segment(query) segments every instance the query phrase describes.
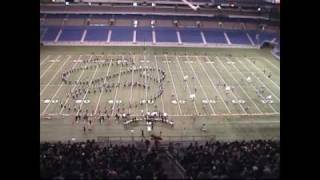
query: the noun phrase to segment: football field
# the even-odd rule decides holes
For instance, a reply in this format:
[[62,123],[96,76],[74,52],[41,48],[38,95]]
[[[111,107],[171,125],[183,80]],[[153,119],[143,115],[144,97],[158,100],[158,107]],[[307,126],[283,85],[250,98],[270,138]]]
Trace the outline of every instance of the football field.
[[[126,129],[121,121],[116,121],[114,115],[128,113],[133,117],[139,117],[148,112],[160,112],[168,114],[168,118],[174,121],[174,127],[170,127],[163,124],[156,124],[152,133],[159,135],[161,130],[164,139],[212,137],[225,140],[244,139],[279,138],[280,134],[280,62],[273,58],[269,49],[260,50],[254,49],[223,49],[189,48],[155,48],[133,47],[41,47],[40,62],[40,136],[41,141],[80,139],[90,139],[100,137],[123,138],[140,136],[142,128],[148,136],[145,123],[135,124]],[[86,112],[93,121],[92,131],[83,133],[84,122],[75,123],[75,115]],[[107,114],[112,117],[102,123],[98,122],[98,117]],[[68,72],[68,82],[62,82],[62,74]],[[201,131],[201,127],[205,122],[207,131]],[[159,97],[159,89],[161,85],[163,91]],[[160,82],[163,74],[165,78]]]

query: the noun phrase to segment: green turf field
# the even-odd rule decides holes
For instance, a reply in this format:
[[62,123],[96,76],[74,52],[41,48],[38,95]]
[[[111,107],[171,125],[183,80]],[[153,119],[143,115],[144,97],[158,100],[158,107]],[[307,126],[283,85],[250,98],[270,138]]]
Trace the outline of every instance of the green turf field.
[[[271,56],[270,49],[259,50],[253,49],[216,49],[194,48],[154,48],[132,47],[41,47],[40,62],[40,135],[42,141],[52,140],[85,139],[96,138],[100,136],[140,136],[142,128],[146,133],[146,126],[142,124],[125,129],[121,123],[112,119],[101,124],[96,119],[94,123],[92,132],[84,134],[82,130],[84,122],[74,123],[75,114],[88,110],[93,121],[99,111],[108,110],[108,114],[115,115],[119,106],[121,113],[129,113],[133,116],[140,116],[142,112],[148,112],[159,111],[168,113],[170,119],[174,120],[175,124],[173,128],[160,124],[155,126],[154,133],[158,135],[161,130],[163,136],[171,136],[171,139],[196,136],[208,136],[223,140],[269,138],[279,138],[280,134],[280,63]],[[69,84],[62,83],[61,76],[64,71],[89,66],[71,74],[68,79],[72,81],[90,82],[103,77],[118,73],[119,75],[104,82],[111,83],[138,82],[150,85],[150,90],[130,86],[113,88],[111,92],[92,92],[98,87],[81,85],[75,83]],[[139,104],[139,102],[150,98],[157,92],[159,83],[140,75],[138,72],[122,73],[133,65],[118,64],[118,62],[132,59],[136,67],[145,66],[163,70],[166,75],[163,85],[164,93],[152,103]],[[81,89],[85,92],[75,100],[67,96],[68,91]],[[151,71],[146,73],[157,80],[160,76],[159,71]],[[203,132],[199,129],[203,123],[207,123],[207,132]],[[263,102],[262,97],[272,96],[268,102]],[[85,63],[85,60],[93,60],[98,59],[95,63]],[[190,98],[190,94],[195,94],[194,102]],[[262,89],[260,97],[255,92]],[[72,109],[60,107],[61,103]],[[233,90],[225,90],[229,85]],[[98,65],[107,62],[106,66]],[[196,121],[191,119],[196,115]],[[184,77],[188,77],[185,82]],[[133,105],[130,109],[129,104]],[[76,107],[76,111],[72,110]]]

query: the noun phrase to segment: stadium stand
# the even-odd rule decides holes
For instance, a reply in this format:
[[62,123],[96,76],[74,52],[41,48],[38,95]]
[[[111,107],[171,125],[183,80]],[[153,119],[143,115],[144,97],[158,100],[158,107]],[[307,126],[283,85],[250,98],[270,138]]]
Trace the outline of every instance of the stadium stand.
[[216,21],[208,21],[204,20],[206,21],[202,21],[203,26],[201,27],[206,28],[218,28],[219,26],[218,27],[218,22]]
[[223,22],[222,25],[223,29],[239,29],[240,31],[241,27],[240,22]]
[[138,20],[138,25],[141,26],[146,27],[150,27],[151,23],[151,19],[142,19]]
[[88,26],[87,29],[87,31],[84,41],[105,41],[107,40],[108,32],[109,28],[108,30],[107,26]]
[[186,20],[183,20],[179,21],[179,27],[188,27],[186,28],[191,27],[196,27],[196,25],[195,21]]
[[[223,142],[217,141],[200,143],[196,142],[192,142],[188,145],[175,144],[171,142],[168,145],[164,144],[162,146],[158,140],[152,141],[147,140],[132,144],[120,145],[110,143],[106,144],[88,140],[85,142],[49,143],[45,142],[40,144],[40,177],[47,179],[125,179],[170,179],[174,177],[200,179],[224,179],[228,178],[237,179],[266,179],[279,178],[280,142],[271,140],[261,140],[243,141]],[[172,161],[168,160],[172,158]]]
[[122,26],[124,27],[118,27],[114,26],[109,28],[112,30],[111,39],[112,42],[132,42],[133,38],[133,27],[128,27]]
[[276,33],[265,32],[257,31],[248,31],[248,33],[254,42],[256,44],[260,44],[264,42],[265,41],[271,41],[277,37]]
[[129,145],[125,146],[121,145],[113,144],[103,147],[93,141],[86,141],[88,142],[70,143],[42,143],[40,146],[40,177],[46,179],[50,178],[79,179],[113,179],[117,178],[124,179],[142,179],[150,179],[155,177],[161,179],[167,179],[167,176],[164,172],[162,165],[162,153],[158,150],[153,148],[149,150],[149,145],[138,147],[134,145]]
[[257,23],[245,22],[244,25],[245,25],[245,29],[248,30],[257,30],[258,28],[258,24]]
[[280,146],[280,141],[262,140],[255,140],[253,141],[215,142],[211,143],[207,143],[204,145],[200,145],[191,143],[188,147],[182,147],[175,149],[172,144],[169,146],[169,150],[185,169],[187,176],[196,179],[270,179],[279,178]]
[[62,18],[60,19],[66,18],[66,14],[47,14],[46,17],[47,19],[54,18]]
[[176,31],[176,29],[175,28],[163,27],[157,27],[155,28],[156,36],[156,41],[159,42],[178,42]]
[[84,27],[80,26],[76,27],[78,26],[72,26],[70,27],[63,27],[62,32],[62,33],[59,38],[58,41],[80,41],[82,37],[84,29]]
[[[205,40],[210,44],[224,44],[230,46],[236,45],[253,46],[259,45],[265,41],[271,41],[275,39],[279,33],[279,28],[277,28],[277,23],[269,23],[263,20],[257,20],[248,18],[236,19],[238,18],[215,17],[216,18],[193,16],[195,17],[190,17],[186,20],[183,16],[139,15],[129,14],[116,14],[112,15],[106,14],[41,14],[41,28],[45,28],[49,26],[54,27],[62,27],[62,29],[74,28],[75,29],[80,26],[110,26],[110,19],[114,19],[114,22],[111,27],[112,32],[111,35],[110,43],[117,42],[127,42],[132,43],[134,40],[133,20],[137,20],[136,39],[137,42],[151,42],[152,40],[151,20],[155,20],[155,38],[158,44],[179,42],[177,32],[180,34],[181,42],[197,44],[202,45],[206,44]],[[97,28],[89,27],[83,43],[91,41],[96,42],[105,40],[105,34],[101,28]],[[51,30],[47,31],[42,31],[41,41],[48,42],[56,40],[50,37]],[[63,30],[58,42],[65,41],[71,41],[77,44],[76,39],[81,40],[81,37],[75,38],[71,40],[64,40],[65,36],[69,36],[68,31]],[[201,30],[196,28],[197,26],[203,29],[204,41],[201,36]],[[178,30],[174,24],[174,20],[177,20]],[[146,36],[142,34],[146,32]]]
[[64,20],[62,19],[64,18],[46,18],[48,19],[44,20],[43,25],[46,26],[61,26]]
[[45,28],[47,29],[44,33],[42,37],[43,37],[42,40],[42,41],[46,42],[44,41],[54,41],[56,38],[60,30],[60,28],[58,27],[49,27]]
[[152,28],[148,27],[138,27],[137,30],[137,37],[136,37],[138,42],[152,42],[153,38],[152,40]]
[[107,25],[108,23],[108,19],[104,18],[91,18],[90,21],[90,25],[102,25],[100,26],[104,25]]
[[157,25],[160,27],[174,27],[172,20],[157,20]]
[[207,43],[221,43],[226,44],[227,42],[226,38],[225,40],[224,32],[222,30],[214,29],[203,29],[202,32],[203,32],[206,39]]
[[44,35],[47,30],[47,28],[43,27],[41,28],[40,29],[40,41],[41,41]]
[[237,30],[230,30],[226,31],[226,32],[232,44],[246,44],[250,45],[251,43],[247,36],[245,32]]
[[184,42],[201,43],[203,42],[202,39],[200,32],[201,31],[197,28],[180,28],[179,31],[180,31],[181,41]]
[[112,16],[113,15],[105,14],[91,14],[90,18],[93,19],[110,19]]
[[87,14],[69,14],[68,17],[68,19],[84,19],[89,18],[89,15]]
[[132,20],[130,19],[117,19],[115,22],[115,26],[123,26],[124,27],[133,25],[132,24]]
[[64,25],[67,26],[81,26],[85,25],[85,19],[81,18],[67,18],[69,19],[65,20]]

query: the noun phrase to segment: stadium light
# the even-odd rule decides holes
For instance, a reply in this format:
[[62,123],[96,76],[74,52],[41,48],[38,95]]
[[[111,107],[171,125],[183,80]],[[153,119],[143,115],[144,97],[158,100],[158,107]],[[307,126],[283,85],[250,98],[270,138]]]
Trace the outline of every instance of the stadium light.
[[155,7],[156,5],[156,3],[152,3],[152,7]]
[[91,2],[88,2],[88,5],[91,6]]
[[221,10],[221,6],[219,5],[216,7],[220,10]]
[[55,0],[52,0],[52,2],[55,2]]
[[133,5],[135,7],[137,7],[138,3],[137,5],[137,2],[134,2]]
[[69,2],[66,1],[65,4],[67,7],[69,4]]
[[257,10],[258,11],[260,12],[261,10],[260,6]]

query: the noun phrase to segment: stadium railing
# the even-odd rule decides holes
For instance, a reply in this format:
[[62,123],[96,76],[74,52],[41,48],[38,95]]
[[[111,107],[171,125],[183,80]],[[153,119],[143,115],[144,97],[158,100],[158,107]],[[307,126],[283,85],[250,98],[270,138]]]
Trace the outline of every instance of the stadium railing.
[[[166,144],[172,142],[178,143],[189,142],[187,143],[198,141],[212,141],[216,139],[216,137],[211,135],[205,135],[201,136],[161,136],[161,142],[162,144]],[[129,143],[140,142],[145,139],[151,139],[148,137],[144,138],[141,136],[98,136],[96,140],[98,141],[96,142],[107,143]]]

